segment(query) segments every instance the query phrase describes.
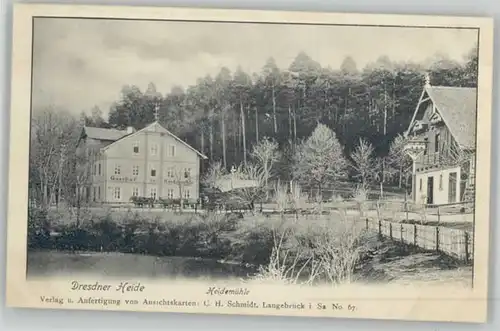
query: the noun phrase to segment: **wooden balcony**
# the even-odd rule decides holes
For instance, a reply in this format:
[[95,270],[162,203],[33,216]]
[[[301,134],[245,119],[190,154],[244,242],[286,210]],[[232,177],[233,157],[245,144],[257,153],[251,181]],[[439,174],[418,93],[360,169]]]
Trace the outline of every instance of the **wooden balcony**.
[[434,152],[436,153],[428,153],[420,156],[416,161],[416,170],[426,170],[434,168],[439,168],[445,165],[446,165],[444,158],[439,152]]

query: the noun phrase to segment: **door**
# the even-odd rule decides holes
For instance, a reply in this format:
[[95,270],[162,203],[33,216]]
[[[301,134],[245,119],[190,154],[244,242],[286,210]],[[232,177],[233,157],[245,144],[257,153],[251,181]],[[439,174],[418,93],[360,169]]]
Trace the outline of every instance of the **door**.
[[433,196],[434,190],[434,178],[433,176],[429,176],[427,180],[427,204],[433,204],[434,202]]

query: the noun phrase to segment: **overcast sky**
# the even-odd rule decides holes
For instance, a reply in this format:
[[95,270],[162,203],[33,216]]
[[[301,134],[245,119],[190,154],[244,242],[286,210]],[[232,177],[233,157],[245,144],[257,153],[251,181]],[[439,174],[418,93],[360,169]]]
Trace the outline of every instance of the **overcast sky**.
[[96,20],[37,18],[35,22],[33,65],[33,105],[35,109],[51,105],[65,108],[76,114],[82,111],[89,111],[95,104],[107,113],[112,102],[119,100],[121,87],[126,84],[133,84],[144,90],[150,81],[155,83],[159,92],[165,94],[175,85],[186,87],[195,83],[197,78],[210,74],[215,75],[223,65],[234,71],[239,64],[248,73],[259,72],[269,57],[274,57],[279,67],[286,69],[300,51],[304,51],[323,66],[338,68],[346,56],[352,56],[360,68],[384,54],[396,61],[422,61],[437,53],[445,54],[455,60],[462,61],[465,55],[477,42],[477,34],[475,30],[374,27],[310,26],[296,25],[215,23],[127,21],[117,20]]

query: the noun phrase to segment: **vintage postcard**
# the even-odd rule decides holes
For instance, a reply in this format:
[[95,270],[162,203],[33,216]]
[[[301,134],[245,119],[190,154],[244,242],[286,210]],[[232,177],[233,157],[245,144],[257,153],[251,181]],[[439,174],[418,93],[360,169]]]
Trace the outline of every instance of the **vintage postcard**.
[[8,227],[7,298],[8,306],[41,308],[392,319],[436,321],[485,322],[487,313],[493,42],[493,24],[490,18],[168,8],[22,4],[14,6]]

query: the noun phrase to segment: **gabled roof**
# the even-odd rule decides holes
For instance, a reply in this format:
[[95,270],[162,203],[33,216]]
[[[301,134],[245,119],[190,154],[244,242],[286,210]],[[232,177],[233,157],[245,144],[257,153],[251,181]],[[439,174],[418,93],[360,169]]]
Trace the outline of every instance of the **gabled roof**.
[[155,131],[160,130],[160,131],[169,135],[176,140],[187,147],[191,150],[198,154],[201,158],[206,159],[208,159],[205,155],[201,153],[197,150],[185,142],[169,131],[164,127],[156,121],[155,121],[142,129],[131,134],[124,133],[126,134],[117,139],[112,143],[102,148],[102,150],[105,150],[117,143],[121,141],[122,139],[134,136],[138,134],[146,131],[150,131],[152,129]]
[[89,138],[93,139],[109,141],[115,141],[127,135],[127,131],[114,129],[110,129],[93,127],[86,127],[88,126],[84,127],[84,135],[85,135]]
[[437,86],[426,86],[424,92],[414,115],[410,128],[415,120],[417,114],[420,110],[420,104],[425,100],[424,93],[428,96],[435,106],[452,135],[461,148],[470,149],[475,149],[477,102],[477,88]]

